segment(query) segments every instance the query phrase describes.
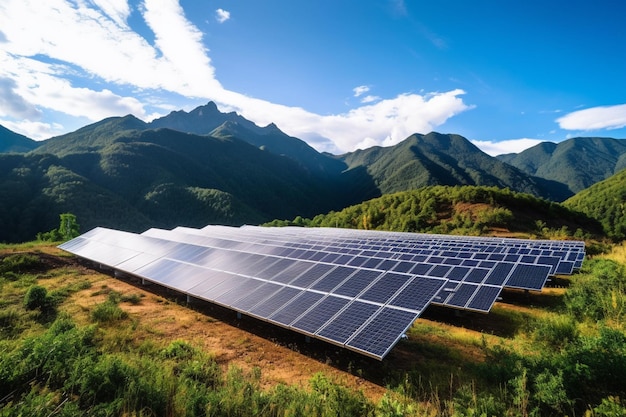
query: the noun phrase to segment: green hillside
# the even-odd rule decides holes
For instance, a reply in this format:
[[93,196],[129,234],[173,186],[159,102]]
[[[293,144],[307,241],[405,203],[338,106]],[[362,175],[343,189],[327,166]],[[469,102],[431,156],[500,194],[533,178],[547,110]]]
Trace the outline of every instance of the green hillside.
[[571,210],[560,204],[537,198],[531,195],[493,187],[459,186],[432,186],[409,191],[390,194],[349,207],[337,212],[332,212],[309,219],[298,218],[291,221],[272,221],[271,225],[294,224],[298,225],[432,233],[470,234],[474,235],[487,234],[499,234],[510,235],[519,234],[540,236],[553,235],[561,237],[576,236],[597,236],[602,234],[602,229],[599,223],[583,214]]
[[40,143],[12,131],[0,125],[0,153],[19,152],[17,153],[27,152],[36,148]]
[[626,239],[626,168],[618,173],[603,181],[599,182],[580,192],[562,204],[567,207],[584,213],[593,218],[597,219],[602,225],[607,235],[617,240],[621,240]]
[[531,194],[556,201],[561,201],[570,196],[570,192],[560,184],[531,176],[484,153],[462,136],[449,134],[433,133],[426,135],[414,134],[396,146],[386,148],[376,147],[357,151],[341,156],[350,169],[362,168],[366,169],[380,193],[385,194],[432,185],[466,185],[497,186]]
[[345,206],[348,202],[340,189],[342,182],[329,180],[312,175],[291,159],[269,153],[236,139],[223,139],[194,135],[166,129],[150,130],[124,130],[137,123],[135,119],[129,117],[111,119],[52,140],[43,149],[27,155],[0,155],[0,188],[4,196],[0,208],[0,241],[14,242],[32,239],[37,232],[49,230],[56,225],[60,213],[71,211],[77,216],[84,231],[96,226],[106,226],[141,232],[149,227],[202,226],[210,223],[225,224],[256,224],[279,217],[309,216]]
[[572,193],[576,193],[588,187],[613,175],[626,167],[626,140],[608,138],[578,137],[561,142],[557,144],[546,142],[537,145],[518,154],[500,155],[499,159],[520,169],[530,175],[565,184]]

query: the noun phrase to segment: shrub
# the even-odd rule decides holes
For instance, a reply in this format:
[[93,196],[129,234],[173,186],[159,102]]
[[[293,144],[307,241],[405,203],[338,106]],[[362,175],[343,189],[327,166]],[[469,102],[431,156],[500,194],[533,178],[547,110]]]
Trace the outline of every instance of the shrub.
[[50,298],[48,296],[46,288],[38,285],[34,285],[30,287],[25,296],[24,305],[27,309],[32,310],[39,308],[43,310],[49,307],[50,302]]
[[26,270],[31,269],[39,265],[40,261],[38,257],[30,254],[15,254],[4,257],[0,263],[0,274],[5,274],[9,273],[18,274]]
[[119,296],[110,295],[106,301],[102,303],[97,305],[91,313],[91,317],[93,321],[101,323],[113,322],[125,319],[128,317],[128,313],[123,310],[119,307],[118,302]]

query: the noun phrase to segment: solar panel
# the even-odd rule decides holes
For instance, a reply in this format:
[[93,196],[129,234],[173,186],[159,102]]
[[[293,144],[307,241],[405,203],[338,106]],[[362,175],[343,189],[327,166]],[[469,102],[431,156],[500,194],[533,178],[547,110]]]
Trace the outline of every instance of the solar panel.
[[541,291],[549,275],[571,273],[580,267],[584,259],[584,242],[573,242],[471,237],[321,228],[283,228],[208,226],[201,229],[179,227],[172,230],[150,229],[140,234],[97,228],[61,245],[62,249],[105,266],[181,292],[356,351],[380,359],[389,352],[416,318],[432,303],[454,308],[485,312],[490,310],[505,287]]

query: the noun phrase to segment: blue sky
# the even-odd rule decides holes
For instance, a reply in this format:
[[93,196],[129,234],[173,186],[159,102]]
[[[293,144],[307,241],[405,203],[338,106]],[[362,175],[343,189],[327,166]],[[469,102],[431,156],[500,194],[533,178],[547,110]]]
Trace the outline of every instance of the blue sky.
[[214,100],[222,111],[234,111],[262,126],[274,122],[286,133],[303,139],[320,151],[339,153],[376,145],[390,146],[413,134],[434,131],[463,135],[489,154],[518,152],[541,141],[557,142],[574,136],[626,137],[626,1],[527,1],[448,0],[436,1],[382,0],[378,1],[178,0],[2,0],[0,7],[0,124],[37,140],[68,132],[110,116],[133,114],[147,121],[179,109],[189,110]]

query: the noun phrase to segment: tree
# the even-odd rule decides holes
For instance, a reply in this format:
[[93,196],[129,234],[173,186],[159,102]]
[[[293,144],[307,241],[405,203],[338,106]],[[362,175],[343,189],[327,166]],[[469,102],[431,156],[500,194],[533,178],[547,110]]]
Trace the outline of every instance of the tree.
[[60,216],[60,222],[59,231],[60,235],[63,240],[68,240],[72,239],[76,237],[80,234],[79,229],[79,225],[75,215],[71,213],[62,213]]
[[41,241],[67,241],[76,237],[80,234],[79,230],[79,226],[75,215],[71,213],[62,213],[60,216],[60,224],[58,229],[54,229],[48,232],[38,233],[36,238]]

